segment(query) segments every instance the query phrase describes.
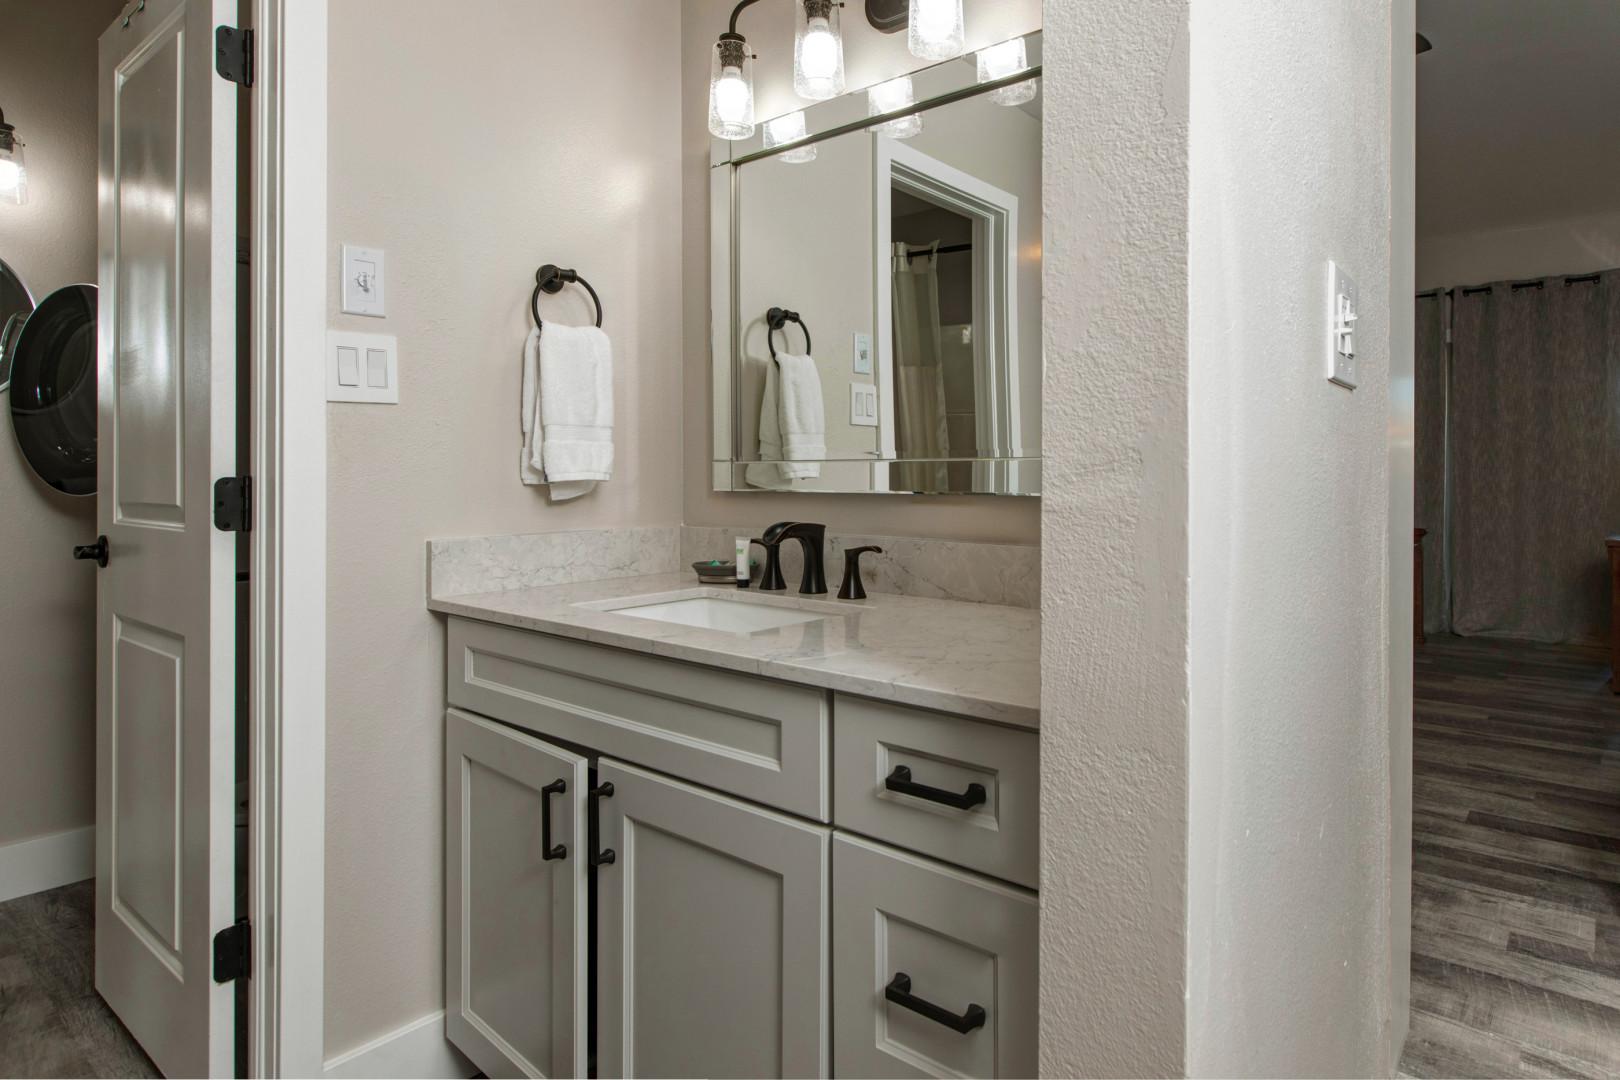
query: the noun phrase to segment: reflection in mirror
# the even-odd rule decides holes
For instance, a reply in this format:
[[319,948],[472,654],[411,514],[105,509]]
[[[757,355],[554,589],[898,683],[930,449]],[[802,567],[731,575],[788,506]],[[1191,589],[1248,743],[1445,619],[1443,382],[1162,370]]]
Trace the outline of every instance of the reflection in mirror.
[[[1038,79],[1020,83],[1018,93],[976,92],[977,58],[968,55],[913,75],[920,104],[910,123],[866,125],[864,90],[804,110],[809,143],[786,155],[731,144],[716,169],[716,262],[715,319],[716,486],[728,490],[1039,494],[1041,386],[1041,118]],[[781,308],[799,317],[772,333],[769,312]],[[793,138],[772,137],[766,123],[765,146],[792,147]]]
[[34,308],[34,301],[26,285],[18,274],[7,264],[0,259],[0,391],[6,390],[9,386],[15,346],[24,322]]

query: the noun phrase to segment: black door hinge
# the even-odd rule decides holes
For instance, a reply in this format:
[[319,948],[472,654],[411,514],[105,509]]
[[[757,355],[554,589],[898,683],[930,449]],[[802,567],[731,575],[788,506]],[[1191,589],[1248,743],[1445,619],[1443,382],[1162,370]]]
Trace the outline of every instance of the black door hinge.
[[227,983],[242,978],[250,977],[252,964],[252,937],[250,921],[245,917],[239,919],[231,926],[216,933],[213,940],[213,978],[216,983]]
[[221,77],[247,88],[252,87],[254,82],[253,55],[254,33],[251,29],[241,29],[220,25],[216,30],[216,71]]
[[218,478],[214,486],[214,525],[219,531],[236,532],[251,531],[252,522],[252,487],[251,476]]

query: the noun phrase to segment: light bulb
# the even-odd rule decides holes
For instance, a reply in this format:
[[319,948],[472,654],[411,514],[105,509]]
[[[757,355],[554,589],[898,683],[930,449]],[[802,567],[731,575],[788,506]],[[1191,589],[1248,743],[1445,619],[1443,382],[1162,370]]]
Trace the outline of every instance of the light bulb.
[[801,97],[810,100],[825,100],[841,95],[845,89],[843,48],[840,29],[838,6],[830,0],[795,0],[795,42],[793,80],[795,92]]
[[732,67],[724,69],[721,78],[716,84],[714,94],[717,114],[727,124],[743,123],[751,101],[751,93],[747,84],[742,78],[740,69]]
[[709,129],[716,138],[734,141],[750,138],[755,130],[751,59],[741,37],[723,36],[717,44],[711,71]]
[[964,47],[963,0],[910,0],[908,31],[908,46],[911,53],[918,58],[935,61],[949,59],[962,54]]
[[840,50],[838,41],[833,37],[826,19],[811,19],[801,49],[801,62],[806,77],[813,79],[824,79],[832,77],[837,68]]
[[21,177],[21,168],[13,161],[8,158],[0,158],[0,193],[10,194],[18,185]]
[[[1016,38],[980,50],[977,54],[977,77],[980,84],[1006,78],[1028,69],[1024,39]],[[1038,80],[1031,78],[990,92],[989,98],[999,105],[1016,106],[1032,100],[1036,94]]]
[[[870,88],[868,92],[868,116],[876,116],[907,107],[915,103],[914,89],[910,76],[901,76]],[[876,131],[895,139],[911,138],[922,131],[922,117],[916,113],[877,125]]]
[[[766,122],[763,141],[765,148],[769,149],[797,142],[806,138],[807,129],[805,113],[799,110],[775,118]],[[791,164],[807,163],[816,160],[817,148],[814,144],[787,150],[778,155],[780,161]]]

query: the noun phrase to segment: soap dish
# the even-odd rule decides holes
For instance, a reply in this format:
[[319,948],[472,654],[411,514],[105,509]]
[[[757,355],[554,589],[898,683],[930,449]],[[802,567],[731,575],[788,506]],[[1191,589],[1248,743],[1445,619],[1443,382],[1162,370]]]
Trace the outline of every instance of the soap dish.
[[701,584],[717,584],[734,585],[736,580],[736,563],[732,561],[699,561],[691,564]]

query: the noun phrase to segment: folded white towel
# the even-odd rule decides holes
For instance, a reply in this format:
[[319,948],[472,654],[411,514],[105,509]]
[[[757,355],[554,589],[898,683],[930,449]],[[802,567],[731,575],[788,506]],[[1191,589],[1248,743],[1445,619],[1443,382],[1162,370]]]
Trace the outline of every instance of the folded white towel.
[[611,343],[605,333],[596,327],[572,327],[548,322],[542,331],[531,331],[525,343],[522,392],[524,448],[519,471],[524,484],[549,484],[551,499],[561,501],[590,492],[597,482],[611,478],[614,452],[612,438],[613,419]]
[[791,479],[819,477],[819,465],[809,463],[826,458],[826,423],[821,382],[815,360],[807,355],[782,353],[777,355],[780,433],[784,464],[782,468],[783,475]]
[[771,489],[791,489],[792,481],[783,475],[783,469],[779,462],[783,456],[778,387],[779,379],[777,365],[769,361],[765,366],[765,382],[762,395],[758,434],[760,462],[747,465],[745,476],[748,483],[756,487]]

